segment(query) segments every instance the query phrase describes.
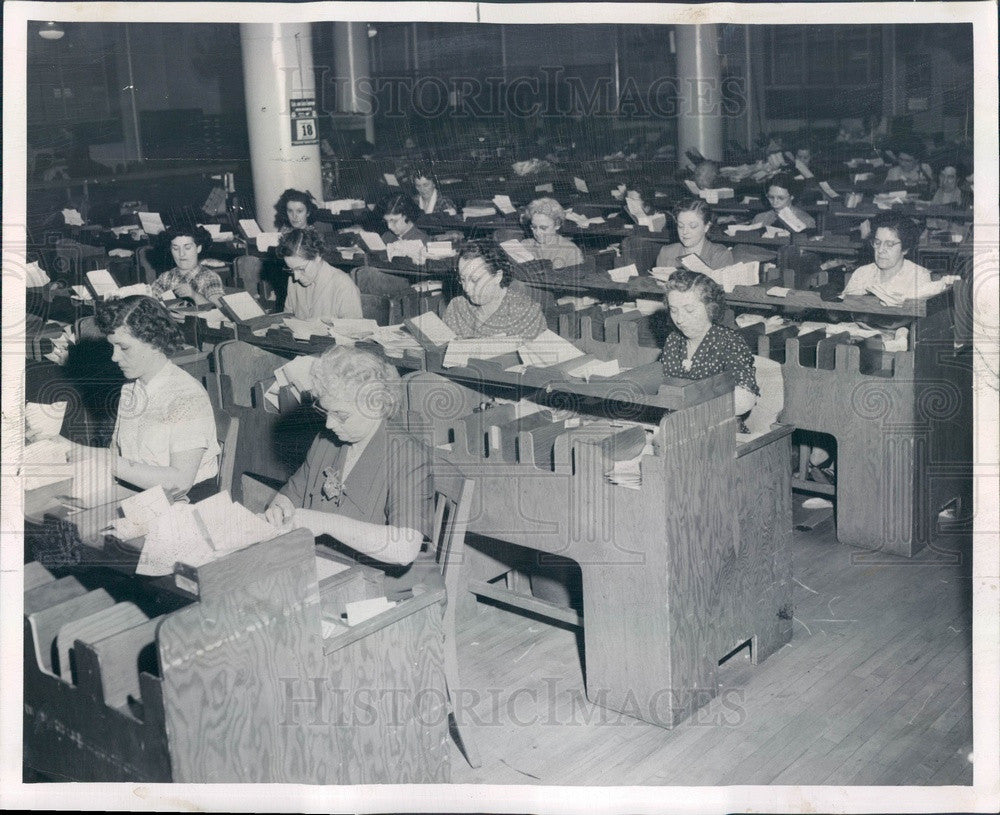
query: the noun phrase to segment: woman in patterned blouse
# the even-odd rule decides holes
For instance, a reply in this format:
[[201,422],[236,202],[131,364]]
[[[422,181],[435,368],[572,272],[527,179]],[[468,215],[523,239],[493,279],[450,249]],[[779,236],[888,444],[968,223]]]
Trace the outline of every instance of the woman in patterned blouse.
[[198,305],[212,304],[217,306],[224,292],[222,281],[217,273],[201,264],[200,256],[205,246],[211,244],[211,237],[205,228],[197,226],[190,228],[173,228],[163,233],[161,240],[168,245],[175,264],[175,267],[157,277],[151,287],[153,294],[160,299],[169,290],[176,297],[188,298]]
[[459,259],[458,266],[459,278],[464,294],[451,299],[444,316],[444,321],[460,338],[513,337],[534,338],[546,329],[546,322],[538,304],[529,297],[508,287],[509,268],[500,258],[477,247],[464,250]]
[[718,324],[724,311],[725,301],[721,287],[706,275],[686,270],[678,270],[667,281],[666,304],[676,330],[671,333],[665,342],[661,359],[666,378],[704,379],[725,371],[731,371],[735,380],[735,412],[742,420],[754,406],[760,393],[756,380],[752,353],[742,338],[733,331]]

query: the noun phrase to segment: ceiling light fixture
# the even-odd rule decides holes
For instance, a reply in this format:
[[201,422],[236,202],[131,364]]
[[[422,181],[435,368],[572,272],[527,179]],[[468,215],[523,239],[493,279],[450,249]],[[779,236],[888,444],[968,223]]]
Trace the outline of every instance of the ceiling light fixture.
[[48,40],[59,40],[64,36],[65,32],[61,25],[53,21],[49,21],[42,24],[38,33],[41,38]]

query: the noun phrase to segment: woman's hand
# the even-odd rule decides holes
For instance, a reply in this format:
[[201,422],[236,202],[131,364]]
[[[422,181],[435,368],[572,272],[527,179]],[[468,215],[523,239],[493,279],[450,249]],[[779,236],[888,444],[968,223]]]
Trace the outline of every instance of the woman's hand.
[[296,512],[295,508],[289,498],[282,494],[277,494],[265,511],[264,515],[266,520],[273,525],[277,527],[282,527],[291,522]]
[[173,292],[177,297],[194,299],[195,292],[189,283],[182,283],[173,288]]

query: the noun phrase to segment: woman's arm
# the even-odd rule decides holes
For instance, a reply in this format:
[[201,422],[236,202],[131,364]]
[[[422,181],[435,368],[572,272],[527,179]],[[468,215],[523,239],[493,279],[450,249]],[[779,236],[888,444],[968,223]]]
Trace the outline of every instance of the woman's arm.
[[197,448],[170,453],[170,466],[160,466],[130,461],[116,455],[113,461],[113,473],[120,479],[143,489],[159,485],[167,489],[184,495],[193,485],[206,448]]
[[328,535],[359,552],[369,555],[387,563],[406,565],[413,562],[419,553],[423,540],[423,535],[415,529],[374,523],[358,520],[337,514],[305,509],[296,509],[293,518],[293,525],[310,529],[314,536]]

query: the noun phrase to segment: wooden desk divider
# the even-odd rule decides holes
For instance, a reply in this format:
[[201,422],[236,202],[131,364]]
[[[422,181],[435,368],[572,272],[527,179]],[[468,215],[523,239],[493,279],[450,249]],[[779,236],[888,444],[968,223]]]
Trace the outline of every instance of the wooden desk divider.
[[[799,337],[786,335],[783,368],[785,399],[782,421],[801,428],[833,435],[837,444],[837,536],[841,542],[893,555],[912,556],[934,541],[938,512],[957,501],[964,515],[970,516],[972,443],[971,362],[968,353],[956,348],[953,318],[947,294],[906,306],[895,314],[910,317],[908,350],[887,353],[879,340],[854,341],[846,333],[827,337],[821,330]],[[764,336],[757,352],[775,359],[774,346],[765,345]]]
[[[179,564],[176,579],[190,591],[175,611],[150,617],[102,588],[88,591],[73,576],[40,583],[25,593],[24,753],[26,766],[51,778],[82,781],[275,782],[346,784],[438,782],[449,781],[448,713],[443,664],[443,589],[419,593],[352,629],[336,622],[346,602],[383,595],[379,572],[355,566],[318,584],[314,542],[305,530],[297,530],[194,569]],[[127,584],[137,598],[147,591],[141,578]],[[330,619],[325,635],[321,620]]]

